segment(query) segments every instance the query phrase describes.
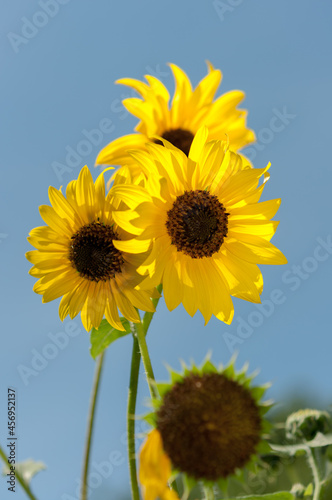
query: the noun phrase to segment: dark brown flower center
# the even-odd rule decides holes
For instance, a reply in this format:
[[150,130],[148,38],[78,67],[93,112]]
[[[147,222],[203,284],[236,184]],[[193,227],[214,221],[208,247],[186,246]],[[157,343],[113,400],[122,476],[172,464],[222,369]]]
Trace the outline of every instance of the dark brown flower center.
[[227,224],[228,220],[228,215],[224,207],[217,197],[212,195],[208,191],[198,190],[193,191],[187,191],[182,195],[178,196],[174,203],[172,208],[167,213],[166,228],[172,242],[176,247],[178,251],[181,251],[193,258],[209,257],[219,250],[228,232]]
[[114,247],[113,242],[114,239],[119,239],[117,234],[110,225],[106,225],[98,221],[99,222],[93,222],[82,227],[72,236],[69,254],[69,259],[75,269],[79,272],[80,276],[92,281],[105,281],[109,279],[114,278],[115,274],[121,272],[121,267],[124,262],[121,252]]
[[[188,156],[191,144],[193,140],[194,136],[190,131],[183,129],[179,128],[177,129],[172,129],[165,131],[162,135],[162,137],[175,146],[181,150]],[[154,142],[162,145],[162,141],[156,140]]]
[[192,374],[188,376],[181,382],[176,383],[164,397],[162,404],[157,413],[157,428],[161,434],[164,448],[174,467],[194,478],[215,481],[233,474],[237,468],[243,467],[255,452],[256,447],[260,440],[262,422],[258,406],[249,391],[237,382],[229,379],[222,374],[212,373],[202,375]]

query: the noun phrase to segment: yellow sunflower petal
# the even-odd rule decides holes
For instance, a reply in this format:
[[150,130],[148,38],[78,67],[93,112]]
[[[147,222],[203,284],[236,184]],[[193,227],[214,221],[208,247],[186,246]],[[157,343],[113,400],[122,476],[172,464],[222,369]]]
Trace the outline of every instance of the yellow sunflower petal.
[[63,295],[67,293],[78,285],[80,281],[80,277],[78,277],[72,269],[70,271],[60,274],[58,278],[51,283],[49,285],[43,294],[43,304],[58,298]]
[[85,216],[84,219],[88,222],[92,222],[94,218],[95,210],[95,189],[91,173],[86,165],[81,171],[78,178],[76,186],[76,195],[77,203],[80,209]]
[[51,186],[49,189],[49,198],[51,203],[53,207],[56,212],[61,218],[66,219],[73,229],[79,222],[78,218],[72,207],[67,201],[61,192]]
[[164,451],[163,448],[161,436],[158,430],[154,429],[149,434],[140,451],[140,457],[139,480],[142,487],[143,499],[146,500],[156,500],[159,498],[162,500],[179,500],[177,495],[169,489],[168,484],[171,474],[171,463],[169,458]]
[[135,307],[139,309],[144,311],[155,312],[155,309],[150,299],[149,295],[146,291],[142,290],[135,290],[134,288],[130,288],[128,287],[124,292],[125,295],[134,306]]
[[108,298],[106,306],[105,315],[107,320],[112,326],[118,330],[123,331],[125,331],[125,329],[120,320],[120,319],[116,304],[113,296]]
[[271,221],[267,222],[265,221],[257,220],[255,221],[250,221],[251,223],[245,222],[242,224],[238,221],[229,224],[228,236],[231,238],[235,238],[243,241],[243,236],[256,235],[269,241],[275,233],[279,223],[278,221]]
[[187,106],[192,94],[191,84],[187,76],[184,71],[174,64],[169,64],[173,73],[176,86],[172,102],[171,111],[171,119],[172,127],[175,128],[179,127],[184,116],[186,116]]
[[181,278],[179,274],[181,271],[179,268],[181,264],[179,261],[174,261],[176,262],[170,260],[167,264],[165,270],[163,278],[163,289],[165,301],[167,308],[171,311],[175,309],[181,303],[183,296],[183,284]]
[[129,208],[132,208],[138,204],[147,201],[151,201],[151,197],[149,193],[143,188],[139,186],[131,185],[116,185],[111,188],[111,192],[113,196],[118,197],[122,201],[127,204]]
[[281,199],[275,199],[253,204],[238,208],[233,208],[229,218],[230,221],[234,221],[263,219],[271,219],[275,215],[279,208],[281,203]]
[[[238,259],[233,255],[229,256],[228,252],[224,252],[215,257],[214,262],[220,273],[224,276],[228,283],[231,295],[251,302],[258,303],[260,302],[260,294],[262,289],[261,287],[262,283],[259,282],[257,274],[253,275],[253,265]],[[261,274],[256,265],[257,272],[261,278]]]
[[78,286],[74,293],[71,294],[68,302],[69,312],[70,319],[74,319],[77,315],[82,309],[86,300],[88,294],[90,282],[82,279],[81,283]]
[[115,248],[124,252],[133,253],[141,253],[145,252],[149,249],[151,242],[148,240],[143,240],[131,239],[133,240],[122,241],[118,240],[114,240],[113,243]]
[[114,281],[111,281],[112,294],[116,301],[116,303],[122,315],[130,321],[136,322],[140,321],[139,315],[134,307],[123,293],[119,288]]
[[127,151],[133,150],[140,149],[146,150],[147,137],[142,134],[136,133],[134,134],[126,135],[115,140],[110,143],[100,151],[97,157],[96,161],[96,165],[115,165],[132,164],[134,161]]
[[273,264],[277,265],[286,264],[287,260],[280,250],[279,250],[272,244],[262,238],[256,237],[251,239],[252,243],[239,241],[232,239],[227,239],[227,243],[225,245],[229,251],[245,261],[252,263],[265,264]]
[[62,236],[67,236],[72,234],[71,228],[67,221],[61,218],[51,206],[43,205],[39,207],[40,214],[45,223],[54,231]]

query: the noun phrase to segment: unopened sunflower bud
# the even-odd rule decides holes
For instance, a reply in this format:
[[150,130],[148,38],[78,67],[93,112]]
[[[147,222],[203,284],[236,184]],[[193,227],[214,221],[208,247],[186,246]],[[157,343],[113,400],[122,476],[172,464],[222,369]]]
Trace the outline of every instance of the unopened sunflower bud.
[[332,428],[331,416],[327,412],[310,409],[303,409],[305,410],[300,410],[290,415],[286,421],[286,434],[288,438],[298,438],[307,441],[314,439],[317,433],[327,434]]
[[294,496],[296,498],[303,499],[305,494],[306,489],[302,484],[298,483],[296,484],[294,484],[291,490],[291,492]]

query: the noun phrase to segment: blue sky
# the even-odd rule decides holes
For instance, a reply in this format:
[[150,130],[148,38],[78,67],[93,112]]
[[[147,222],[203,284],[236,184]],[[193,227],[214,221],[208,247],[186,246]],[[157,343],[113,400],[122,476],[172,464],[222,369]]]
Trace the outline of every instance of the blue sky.
[[[26,238],[31,228],[42,225],[37,206],[48,203],[47,187],[64,185],[77,176],[82,166],[87,163],[96,177],[98,170],[93,167],[99,149],[115,138],[131,132],[137,120],[126,113],[120,101],[133,94],[124,87],[113,85],[116,79],[127,76],[142,79],[144,74],[155,74],[173,91],[173,81],[167,62],[174,62],[183,68],[195,85],[206,73],[205,60],[210,60],[225,75],[219,92],[240,88],[246,92],[245,107],[249,110],[248,123],[258,136],[257,144],[246,152],[258,168],[272,161],[271,176],[264,193],[265,199],[283,198],[277,217],[281,222],[273,241],[287,256],[289,264],[279,267],[262,266],[265,283],[261,307],[235,299],[235,319],[229,327],[213,318],[206,328],[199,313],[192,320],[181,306],[170,314],[162,301],[149,332],[148,340],[155,371],[159,380],[167,377],[166,363],[179,369],[179,359],[201,361],[210,349],[213,361],[227,363],[234,349],[238,351],[238,367],[248,360],[252,370],[260,369],[259,382],[273,381],[268,395],[281,403],[287,395],[305,392],[326,404],[331,401],[331,270],[332,266],[331,191],[332,174],[329,153],[331,138],[331,100],[329,96],[332,82],[330,21],[332,12],[331,2],[247,1],[169,1],[164,3],[147,0],[125,2],[57,0],[23,2],[5,0],[0,23],[2,76],[0,81],[1,121],[1,167],[0,226],[2,337],[0,377],[1,412],[0,441],[5,444],[7,387],[16,387],[18,403],[18,459],[31,458],[45,462],[48,468],[33,480],[33,489],[39,499],[60,500],[73,499],[80,475],[87,413],[94,363],[89,354],[89,338],[78,319],[61,323],[58,317],[58,301],[45,305],[32,290],[34,279],[28,275],[29,265],[24,256],[29,247]],[[121,339],[108,350],[100,394],[91,468],[96,482],[90,499],[95,500],[129,490],[125,441],[125,413],[131,351],[131,338]],[[138,413],[144,413],[147,388],[143,376],[140,385]],[[95,129],[101,130],[98,138],[85,149],[79,145]],[[3,478],[0,482],[0,498],[11,498]],[[17,500],[25,498],[18,486]],[[59,164],[67,166],[59,175]]]

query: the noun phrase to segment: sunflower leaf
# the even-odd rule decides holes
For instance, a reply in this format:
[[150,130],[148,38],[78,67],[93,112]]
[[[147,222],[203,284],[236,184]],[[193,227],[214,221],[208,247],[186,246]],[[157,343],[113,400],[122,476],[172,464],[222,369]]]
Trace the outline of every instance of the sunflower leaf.
[[252,495],[243,497],[239,497],[228,500],[293,500],[294,498],[292,494],[288,492],[279,492],[277,493],[268,494],[262,495]]
[[99,355],[112,343],[116,340],[131,333],[131,329],[129,321],[125,318],[121,318],[121,322],[125,329],[124,331],[118,330],[113,327],[108,323],[106,319],[103,319],[98,329],[93,328],[91,331],[90,342],[91,342],[90,353],[94,360]]
[[308,448],[317,448],[332,445],[332,433],[325,435],[321,433],[317,433],[314,439],[303,443],[291,445],[280,445],[270,444],[271,448],[275,451],[282,453],[293,455]]
[[[33,477],[40,471],[47,469],[44,463],[40,461],[35,461],[32,459],[28,459],[21,462],[16,463],[14,468],[21,476],[24,482],[28,485]],[[3,469],[2,473],[4,476],[10,473],[10,468],[6,465]]]

